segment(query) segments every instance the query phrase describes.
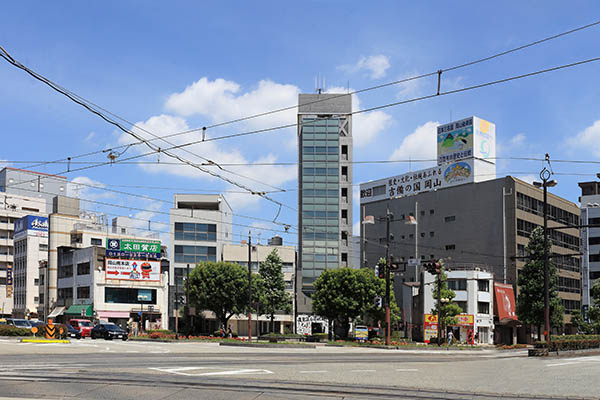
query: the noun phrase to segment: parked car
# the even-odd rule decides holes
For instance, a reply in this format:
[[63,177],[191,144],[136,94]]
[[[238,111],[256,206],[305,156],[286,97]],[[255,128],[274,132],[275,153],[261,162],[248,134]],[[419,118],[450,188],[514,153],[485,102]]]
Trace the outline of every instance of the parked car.
[[103,338],[106,340],[118,339],[127,340],[128,338],[128,333],[117,325],[110,323],[102,323],[95,326],[91,331],[91,338],[94,339],[99,338]]
[[71,338],[80,339],[82,338],[82,336],[81,332],[74,328],[72,325],[68,324],[66,324],[68,332],[67,333],[67,337]]
[[91,321],[90,321],[86,319],[72,319],[69,321],[69,325],[70,325],[76,329],[81,333],[82,338],[88,337],[91,335],[91,331],[94,326]]
[[29,320],[12,318],[13,319],[7,319],[7,324],[18,328],[31,329],[33,326]]

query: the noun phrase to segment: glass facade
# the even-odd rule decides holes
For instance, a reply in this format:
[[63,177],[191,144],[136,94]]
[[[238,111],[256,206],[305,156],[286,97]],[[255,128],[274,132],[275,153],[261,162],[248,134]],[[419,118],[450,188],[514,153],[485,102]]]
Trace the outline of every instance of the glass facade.
[[216,224],[191,223],[175,222],[174,230],[175,240],[198,241],[207,241],[216,242],[216,232],[217,234]]
[[193,264],[205,261],[211,261],[216,262],[216,247],[208,246],[179,245],[178,245],[174,245],[175,258],[175,262],[180,263],[189,263]]
[[339,207],[340,199],[340,132],[340,125],[344,117],[329,118],[316,118],[302,117],[300,157],[302,161],[301,178],[301,204],[302,248],[301,252],[302,268],[302,285],[312,285],[321,272],[326,269],[339,267],[340,211]]

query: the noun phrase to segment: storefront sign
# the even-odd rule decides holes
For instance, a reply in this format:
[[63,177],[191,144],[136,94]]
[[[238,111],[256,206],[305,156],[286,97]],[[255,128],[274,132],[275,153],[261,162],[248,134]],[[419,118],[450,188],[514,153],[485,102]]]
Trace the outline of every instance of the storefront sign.
[[112,258],[124,258],[129,259],[127,258],[136,259],[160,259],[160,253],[138,252],[130,252],[117,250],[113,250],[107,249],[106,252],[106,256]]
[[108,239],[108,243],[107,250],[127,252],[134,252],[155,253],[160,254],[161,246],[161,241],[140,241],[124,239]]
[[361,204],[381,200],[390,199],[396,197],[401,197],[458,185],[468,183],[474,182],[474,176],[473,159],[462,161],[395,176],[365,183],[360,185],[360,190]]
[[6,298],[12,298],[13,288],[13,278],[12,271],[13,273],[13,268],[12,264],[8,264],[7,266],[6,273]]
[[14,226],[14,239],[19,239],[22,237],[27,236],[48,237],[48,233],[49,223],[47,217],[41,217],[37,216],[27,215],[15,221]]
[[152,299],[152,290],[139,289],[138,291],[137,300],[141,302],[146,301],[151,301]]
[[431,314],[424,314],[424,342],[429,343],[432,337],[437,337],[438,326],[438,322],[437,315]]
[[160,261],[156,261],[116,259],[106,258],[106,268],[105,275],[106,279],[112,279],[136,281],[160,281]]
[[473,326],[474,324],[474,315],[470,314],[460,314],[456,316],[457,320],[457,324],[454,326]]

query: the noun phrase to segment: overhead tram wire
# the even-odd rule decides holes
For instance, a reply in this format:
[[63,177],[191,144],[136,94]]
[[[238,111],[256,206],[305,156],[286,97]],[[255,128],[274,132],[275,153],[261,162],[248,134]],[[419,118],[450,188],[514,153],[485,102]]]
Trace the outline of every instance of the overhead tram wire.
[[[495,54],[458,65],[442,69],[432,72],[407,78],[373,86],[342,94],[333,98],[346,96],[379,89],[400,84],[419,79],[436,75],[441,71],[446,72],[452,71],[484,62],[528,48],[552,40],[580,31],[599,25],[600,21],[596,21],[591,23],[541,39]],[[300,107],[315,104],[326,100],[320,99],[305,103],[281,108],[231,120],[207,126],[166,135],[160,138],[168,138],[222,126],[257,118],[293,109]],[[118,146],[111,148],[83,154],[70,157],[70,159],[79,158],[87,156],[106,152],[133,145],[145,143],[141,140],[140,142]],[[10,62],[15,61],[0,45],[0,50],[6,55],[0,54],[1,56]],[[158,138],[146,140],[150,142],[158,139]],[[30,166],[32,168],[40,165]],[[61,159],[66,161],[68,159]],[[7,55],[10,59],[6,58]]]
[[[62,94],[68,98],[117,128],[127,134],[146,144],[151,149],[158,153],[162,153],[170,157],[178,160],[209,175],[215,177],[265,199],[276,204],[281,208],[284,204],[259,191],[250,188],[223,175],[213,172],[170,151],[172,149],[181,147],[173,147],[170,149],[163,149],[149,142],[144,138],[121,125],[119,122],[115,121],[92,107],[84,99],[70,91],[64,89],[58,85],[12,58],[2,47],[0,55],[11,64],[23,70],[36,79],[44,83],[59,93]],[[142,128],[145,131],[156,138],[164,141],[171,146],[175,146],[174,144]],[[236,175],[241,176],[235,172],[226,171]],[[252,178],[244,177],[242,178],[253,180]],[[184,151],[188,152],[190,151],[184,148]],[[213,161],[205,159],[209,162]],[[135,125],[132,126],[139,128]]]
[[[536,71],[484,83],[463,88],[431,95],[424,96],[391,103],[349,113],[352,115],[385,108],[406,104],[446,95],[459,93],[482,88],[524,78],[568,68],[580,65],[598,61],[600,57],[593,58]],[[79,171],[97,167],[99,166],[108,165],[140,158],[158,153],[156,150],[149,153],[140,154],[111,162],[106,162],[95,165],[82,167],[57,173],[66,173]],[[241,133],[206,139],[206,141],[235,137],[273,130],[280,129],[280,127],[276,127]],[[163,152],[174,149],[189,146],[203,141],[193,141],[161,150]],[[293,210],[292,207],[285,205],[284,206]],[[1,54],[0,56],[6,57]],[[294,126],[297,124],[291,124]]]

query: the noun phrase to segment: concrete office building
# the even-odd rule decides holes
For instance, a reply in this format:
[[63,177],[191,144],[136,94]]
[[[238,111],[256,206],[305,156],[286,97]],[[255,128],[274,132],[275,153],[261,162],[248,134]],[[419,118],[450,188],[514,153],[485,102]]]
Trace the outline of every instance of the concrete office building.
[[[361,255],[363,261],[373,266],[385,253],[386,224],[377,218],[385,215],[388,206],[394,217],[389,228],[394,237],[390,247],[395,260],[403,265],[399,278],[403,281],[414,281],[422,269],[412,266],[416,248],[419,261],[434,259],[446,259],[449,266],[461,264],[482,265],[493,274],[496,281],[509,283],[516,287],[519,270],[524,266],[524,261],[514,256],[524,256],[529,237],[534,228],[543,225],[543,190],[510,176],[489,181],[465,184],[423,192],[411,196],[380,198],[374,201],[369,197],[361,198],[361,221],[367,216],[374,216],[375,224],[365,224],[361,227],[365,245]],[[550,231],[553,260],[558,269],[558,291],[566,311],[565,322],[570,323],[570,313],[581,308],[580,257],[575,255],[580,249],[579,231],[576,227]],[[548,192],[549,227],[575,226],[579,224],[579,208],[576,204]],[[417,224],[405,224],[407,219]]]
[[[279,333],[292,332],[294,328],[295,303],[294,294],[294,288],[296,265],[296,250],[294,246],[288,246],[281,244],[270,244],[273,243],[280,243],[281,238],[275,237],[276,240],[269,240],[269,245],[259,244],[253,244],[251,247],[251,268],[254,273],[258,273],[259,269],[259,264],[265,261],[267,257],[273,250],[277,250],[278,254],[282,261],[282,270],[286,286],[286,290],[292,300],[292,311],[289,313],[279,313],[275,314],[274,327],[274,331]],[[237,263],[248,269],[248,244],[243,242],[240,244],[224,244],[222,252],[222,261]],[[246,315],[238,315],[231,318],[232,329],[242,336],[248,335],[248,321]],[[270,331],[270,320],[268,316],[264,315],[260,315],[258,319],[261,325],[257,326],[256,320],[256,316],[253,316],[253,334]],[[215,330],[206,330],[209,332]]]
[[[590,291],[596,280],[600,278],[600,228],[581,227],[582,253],[582,307],[585,311],[593,302],[590,295]],[[580,203],[581,205],[581,225],[600,225],[600,182],[582,182],[578,184],[581,189]]]
[[310,297],[314,291],[314,282],[325,269],[336,268],[349,265],[352,233],[352,162],[353,158],[352,127],[352,104],[350,95],[331,94],[299,94],[298,128],[299,152],[299,171],[298,182],[299,186],[298,205],[299,212],[298,267],[297,285],[298,289],[298,313],[310,314],[312,307]]
[[49,218],[48,263],[40,265],[40,292],[39,296],[40,302],[38,312],[39,320],[61,312],[58,302],[57,284],[58,280],[58,248],[67,247],[78,249],[87,248],[91,246],[107,247],[107,238],[138,240],[148,240],[144,237],[140,238],[130,234],[128,230],[124,232],[113,233],[105,214],[87,212],[80,209],[79,199],[70,197],[56,196],[53,202],[53,211]]
[[45,199],[28,197],[5,193],[0,193],[0,316],[9,317],[13,311],[14,289],[14,257],[15,253],[14,248],[14,225],[17,220],[27,215],[45,216],[47,211]]
[[225,243],[231,243],[232,237],[232,209],[223,195],[186,194],[174,194],[174,207],[170,209],[170,242],[169,253],[171,258],[170,285],[175,285],[176,278],[179,286],[183,288],[183,278],[186,273],[187,263],[192,269],[197,262],[222,260],[222,248]]
[[4,167],[0,172],[0,191],[8,194],[34,198],[40,198],[45,200],[47,205],[46,209],[51,210],[52,206],[53,198],[58,195],[67,195],[67,180],[65,176],[54,175],[8,167]]
[[46,263],[48,256],[48,218],[44,217],[28,215],[20,219],[15,222],[14,247],[13,283],[14,289],[14,304],[12,314],[14,318],[37,318],[37,314],[39,302],[39,269],[40,263]]
[[168,270],[161,271],[158,265],[161,261],[155,260],[151,261],[157,269],[156,273],[152,280],[140,279],[136,280],[126,279],[118,279],[107,272],[105,261],[106,248],[98,246],[93,246],[82,248],[75,248],[68,246],[60,246],[58,250],[58,294],[57,307],[53,313],[58,321],[68,322],[71,318],[82,318],[104,320],[126,327],[129,320],[139,321],[141,312],[142,326],[154,329],[168,329]]
[[[473,336],[477,336],[476,344],[493,344],[494,320],[494,278],[491,272],[481,270],[480,268],[466,265],[462,267],[456,266],[447,273],[447,280],[448,288],[453,290],[456,295],[454,301],[463,311],[459,319],[459,324],[447,329],[452,331],[454,338],[464,343],[468,341],[469,330],[473,332]],[[424,271],[420,283],[419,293],[416,298],[418,304],[416,313],[412,316],[415,330],[419,331],[415,337],[423,338],[423,319],[425,314],[431,314],[434,307],[434,282],[437,277]]]

